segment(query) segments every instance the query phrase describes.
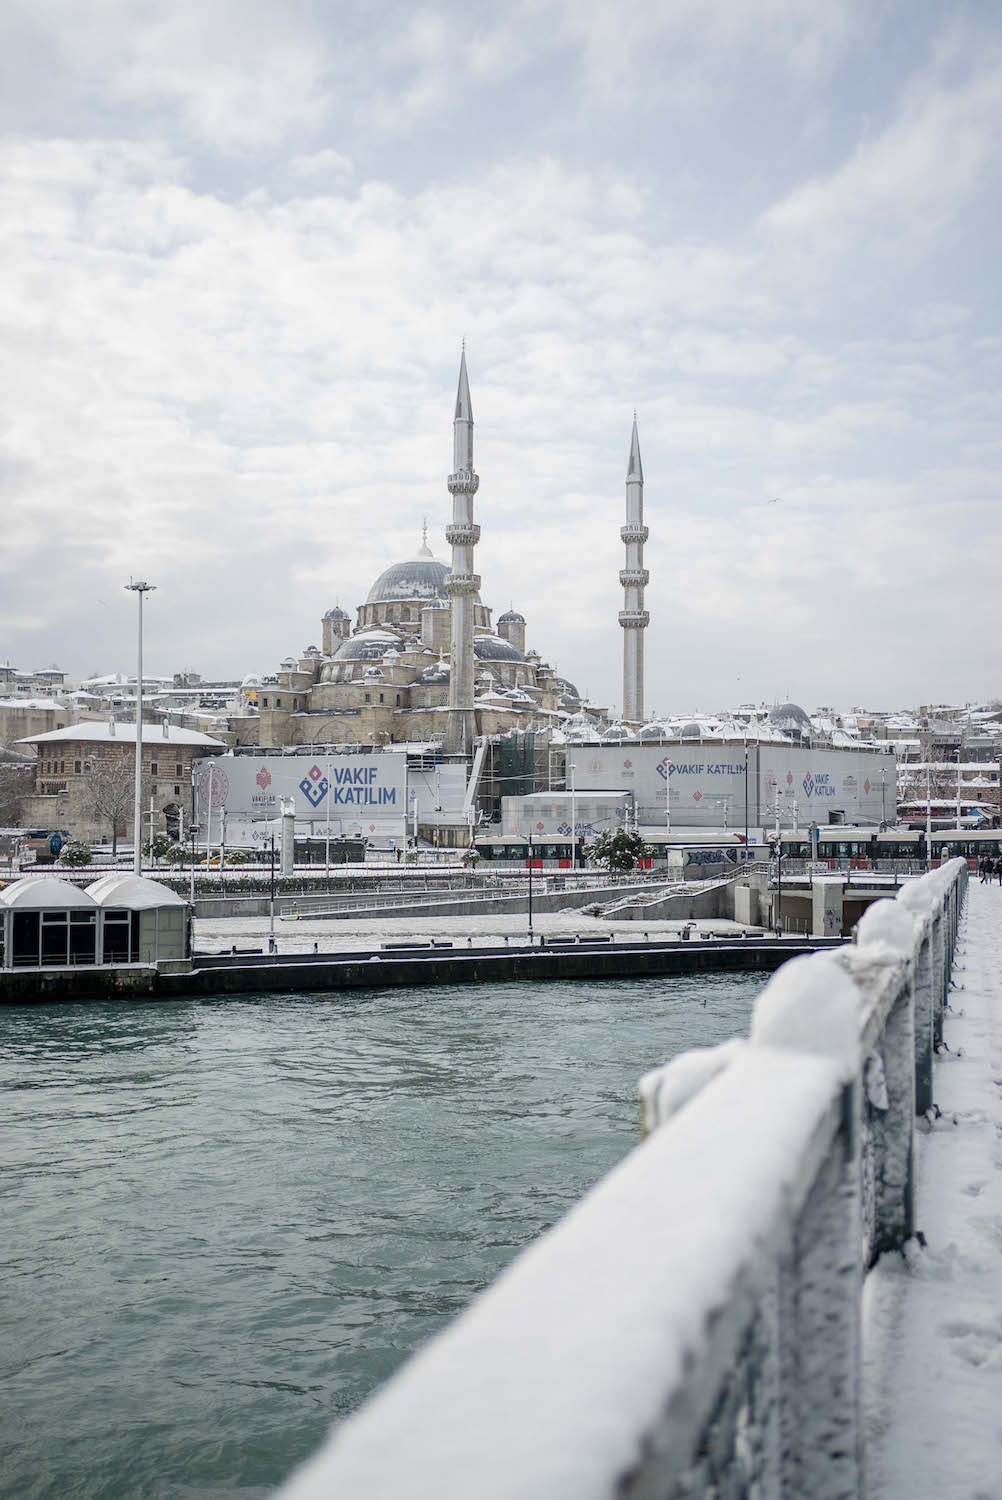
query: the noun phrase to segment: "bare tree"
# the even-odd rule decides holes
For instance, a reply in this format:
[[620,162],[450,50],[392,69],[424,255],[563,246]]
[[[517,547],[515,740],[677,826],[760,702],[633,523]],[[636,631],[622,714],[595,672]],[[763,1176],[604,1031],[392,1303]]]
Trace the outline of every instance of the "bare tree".
[[129,817],[133,809],[134,770],[123,757],[107,761],[95,761],[85,778],[85,799],[97,819],[110,826],[112,837],[112,855],[117,854],[117,839],[127,831]]
[[0,747],[0,825],[11,827],[20,827],[25,801],[33,789],[34,777],[34,766],[17,755]]

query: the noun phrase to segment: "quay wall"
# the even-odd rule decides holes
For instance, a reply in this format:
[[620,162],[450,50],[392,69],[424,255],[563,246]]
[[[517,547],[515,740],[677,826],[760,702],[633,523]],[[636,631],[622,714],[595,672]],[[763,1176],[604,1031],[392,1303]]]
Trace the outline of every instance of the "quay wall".
[[398,953],[388,950],[346,955],[228,955],[196,957],[189,972],[169,972],[150,966],[61,970],[16,970],[0,973],[0,1004],[97,999],[179,999],[288,991],[332,993],[340,990],[424,985],[483,984],[522,980],[591,979],[717,972],[770,972],[790,958],[824,947],[807,939],[706,939],[687,942],[614,944],[558,943],[532,948],[515,946]]
[[541,1237],[449,1328],[420,1351],[282,1488],[281,1500],[323,1500],[332,1495],[407,1495],[418,1500],[551,1500],[556,1495],[588,1500],[680,1500],[697,1495],[809,1500],[862,1500],[866,1458],[861,1421],[862,1297],[865,1274],[882,1253],[899,1251],[914,1231],[914,1119],[933,1105],[933,1055],[950,984],[969,872],[957,859],[874,906],[862,917],[854,946],[788,963],[773,977],[756,1004],[749,1037],[685,1054],[640,1080],[644,1141],[548,1234]]

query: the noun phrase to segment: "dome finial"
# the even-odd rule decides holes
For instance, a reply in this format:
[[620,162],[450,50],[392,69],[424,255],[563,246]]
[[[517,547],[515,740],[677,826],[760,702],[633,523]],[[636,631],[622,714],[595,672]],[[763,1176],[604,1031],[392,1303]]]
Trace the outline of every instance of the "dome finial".
[[433,555],[427,543],[427,516],[424,516],[422,527],[422,543],[418,553],[418,557],[425,558],[431,558]]

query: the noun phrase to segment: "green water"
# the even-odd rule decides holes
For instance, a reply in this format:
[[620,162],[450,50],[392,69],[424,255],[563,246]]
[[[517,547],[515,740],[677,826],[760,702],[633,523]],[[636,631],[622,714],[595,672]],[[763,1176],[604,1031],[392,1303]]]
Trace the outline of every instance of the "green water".
[[743,1031],[764,978],[758,975],[430,989],[170,1004],[51,1006],[0,1011],[0,1494],[6,1497],[180,1497],[263,1496],[317,1446],[331,1422],[346,1414],[629,1149],[637,1137],[637,1076],[674,1052]]

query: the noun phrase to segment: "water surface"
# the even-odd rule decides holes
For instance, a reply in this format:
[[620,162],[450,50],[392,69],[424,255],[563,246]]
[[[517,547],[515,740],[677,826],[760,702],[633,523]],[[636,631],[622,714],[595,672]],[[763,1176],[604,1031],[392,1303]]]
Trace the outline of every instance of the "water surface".
[[344,1415],[624,1154],[637,1139],[637,1076],[676,1051],[742,1032],[765,975],[429,988],[175,1003],[63,1005],[0,1011],[0,1494],[12,1497],[184,1497],[263,1496],[318,1445],[331,1421]]

